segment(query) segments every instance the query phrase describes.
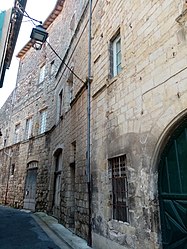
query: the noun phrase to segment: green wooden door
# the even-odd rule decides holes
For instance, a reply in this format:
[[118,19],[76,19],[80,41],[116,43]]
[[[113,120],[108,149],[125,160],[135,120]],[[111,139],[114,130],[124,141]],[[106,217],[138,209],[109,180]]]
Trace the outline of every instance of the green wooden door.
[[181,126],[176,129],[174,133],[170,138],[162,154],[162,155],[159,167],[159,193],[160,207],[161,219],[162,237],[163,249],[187,249],[187,122],[185,121]]

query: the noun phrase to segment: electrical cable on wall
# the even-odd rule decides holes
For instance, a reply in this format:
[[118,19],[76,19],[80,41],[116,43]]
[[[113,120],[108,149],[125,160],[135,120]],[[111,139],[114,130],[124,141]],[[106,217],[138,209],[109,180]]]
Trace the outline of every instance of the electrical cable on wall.
[[[68,69],[76,78],[84,84],[87,83],[81,79],[72,69],[68,66],[58,54],[48,41],[45,41],[49,46],[51,49],[55,54]],[[36,22],[40,23],[39,27],[38,25],[39,28],[42,24],[42,21],[40,21],[31,17],[30,16],[22,7],[20,3],[19,3],[17,7],[16,7],[18,11],[20,11],[23,15],[25,17],[29,18],[33,24],[37,28],[37,26],[36,26],[34,22]],[[41,26],[42,28],[44,27]]]

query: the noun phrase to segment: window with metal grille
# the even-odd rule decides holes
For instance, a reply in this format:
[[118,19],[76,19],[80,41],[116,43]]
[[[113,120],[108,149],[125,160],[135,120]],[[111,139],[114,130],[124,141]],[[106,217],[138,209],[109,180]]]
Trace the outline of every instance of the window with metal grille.
[[36,161],[31,161],[33,162],[29,162],[27,165],[27,169],[31,169],[38,168],[38,162]]
[[112,174],[112,188],[113,204],[112,202],[113,208],[113,219],[125,222],[129,221],[128,220],[128,187],[126,171],[126,156],[124,155],[122,156],[116,157],[109,160],[109,163]]

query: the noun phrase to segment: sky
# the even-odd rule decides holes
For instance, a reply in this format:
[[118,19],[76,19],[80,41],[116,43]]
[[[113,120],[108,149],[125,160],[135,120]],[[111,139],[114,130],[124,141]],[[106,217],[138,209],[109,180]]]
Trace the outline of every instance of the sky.
[[[29,19],[24,17],[23,20],[19,34],[13,57],[11,62],[10,69],[6,70],[6,73],[3,86],[0,90],[0,107],[3,107],[2,106],[15,87],[17,75],[17,71],[19,64],[19,59],[15,57],[18,53],[29,40],[32,29],[34,27],[33,23],[29,21]],[[30,16],[35,19],[44,22],[53,9],[57,1],[58,0],[27,0],[26,11],[29,15]],[[6,10],[14,6],[14,0],[0,0],[0,11]]]

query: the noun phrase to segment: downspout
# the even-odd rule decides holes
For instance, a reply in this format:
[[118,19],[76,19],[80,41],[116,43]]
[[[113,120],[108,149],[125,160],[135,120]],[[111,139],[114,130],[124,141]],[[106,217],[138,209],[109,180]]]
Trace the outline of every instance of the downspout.
[[91,168],[91,147],[90,143],[91,133],[91,80],[92,82],[91,75],[91,70],[92,72],[91,63],[91,46],[92,34],[91,36],[92,30],[92,0],[89,0],[89,21],[88,40],[88,71],[87,90],[87,160],[86,164],[87,174],[87,181],[88,195],[89,217],[88,240],[88,245],[91,246],[92,246],[92,200],[92,187]]

